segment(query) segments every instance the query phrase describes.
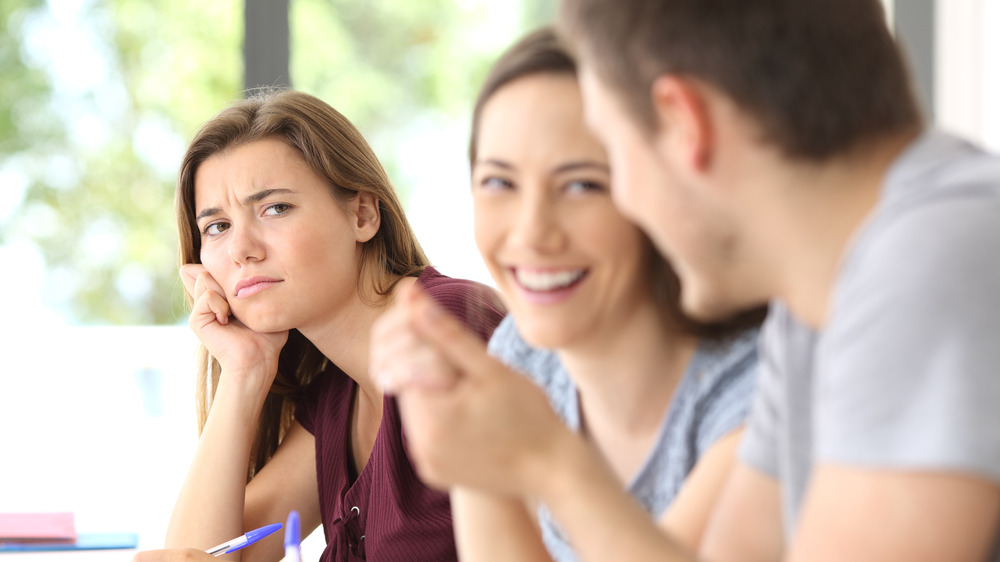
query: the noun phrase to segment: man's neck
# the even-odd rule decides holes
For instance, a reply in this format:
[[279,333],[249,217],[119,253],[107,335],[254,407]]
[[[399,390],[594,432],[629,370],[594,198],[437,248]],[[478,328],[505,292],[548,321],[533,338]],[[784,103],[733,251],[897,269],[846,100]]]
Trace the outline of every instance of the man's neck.
[[849,154],[819,165],[793,166],[780,174],[772,194],[780,197],[778,219],[768,227],[775,252],[780,261],[776,296],[785,302],[795,316],[813,329],[822,329],[829,316],[830,301],[842,262],[849,251],[852,241],[878,203],[886,174],[895,161],[919,133],[907,132],[868,143]]

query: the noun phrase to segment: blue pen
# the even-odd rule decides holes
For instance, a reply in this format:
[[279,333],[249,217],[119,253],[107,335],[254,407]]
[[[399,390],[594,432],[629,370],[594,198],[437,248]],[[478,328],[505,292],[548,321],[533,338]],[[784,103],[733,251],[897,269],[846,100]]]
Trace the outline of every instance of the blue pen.
[[239,550],[248,546],[256,542],[282,528],[282,523],[275,523],[250,531],[245,534],[207,550],[206,552],[215,556],[219,556]]
[[301,562],[300,539],[300,526],[299,515],[296,510],[292,510],[290,513],[286,523],[284,543],[285,555],[282,562]]

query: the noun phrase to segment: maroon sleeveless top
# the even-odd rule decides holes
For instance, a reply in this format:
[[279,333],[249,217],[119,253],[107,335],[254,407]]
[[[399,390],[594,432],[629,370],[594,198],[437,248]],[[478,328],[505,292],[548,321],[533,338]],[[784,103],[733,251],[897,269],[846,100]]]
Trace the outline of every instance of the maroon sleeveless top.
[[[395,398],[384,397],[382,420],[368,463],[355,478],[349,440],[351,407],[357,384],[336,366],[332,365],[310,384],[295,413],[296,420],[315,437],[317,473],[321,514],[327,546],[321,558],[323,562],[365,560],[403,561],[408,560],[435,561],[457,560],[448,494],[430,489],[419,481],[405,450],[400,418]],[[485,341],[504,315],[504,308],[494,290],[478,283],[446,277],[428,266],[417,279],[425,292]]]

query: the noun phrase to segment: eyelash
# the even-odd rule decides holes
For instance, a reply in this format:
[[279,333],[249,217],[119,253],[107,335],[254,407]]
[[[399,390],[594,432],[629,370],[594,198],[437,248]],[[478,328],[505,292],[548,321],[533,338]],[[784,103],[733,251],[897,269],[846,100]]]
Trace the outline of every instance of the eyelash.
[[[206,225],[200,234],[204,237],[212,237],[220,235],[232,225],[225,221],[217,221]],[[291,205],[283,203],[274,203],[265,207],[263,215],[268,216],[281,216],[288,213],[292,207]],[[225,225],[227,228],[221,232],[214,233],[210,233],[211,228]],[[274,214],[268,214],[268,211],[282,206],[285,209],[280,211],[276,210]]]
[[[513,182],[504,178],[493,176],[486,176],[479,182],[479,186],[484,189],[511,189],[513,186]],[[498,186],[494,184],[501,183],[502,185]]]
[[283,203],[275,203],[268,206],[264,209],[266,215],[268,210],[278,207],[284,207],[285,209],[284,211],[276,212],[275,216],[279,216],[287,213],[291,209],[291,205]]
[[204,237],[212,237],[217,236],[223,232],[211,233],[210,234],[210,230],[214,227],[222,226],[226,226],[228,231],[228,224],[224,221],[217,221],[219,222],[214,222],[207,225],[202,229],[201,234]]
[[[586,180],[575,180],[566,183],[563,189],[568,192],[601,192],[605,191],[605,185],[599,182]],[[504,178],[493,176],[488,176],[479,181],[479,186],[484,189],[498,190],[500,189],[507,190],[515,187],[513,182]],[[579,185],[579,189],[574,187]],[[502,185],[495,185],[498,183]]]
[[575,191],[572,186],[582,186],[582,191],[589,192],[601,192],[605,191],[605,186],[599,182],[584,180],[577,180],[568,183],[565,187],[566,191]]

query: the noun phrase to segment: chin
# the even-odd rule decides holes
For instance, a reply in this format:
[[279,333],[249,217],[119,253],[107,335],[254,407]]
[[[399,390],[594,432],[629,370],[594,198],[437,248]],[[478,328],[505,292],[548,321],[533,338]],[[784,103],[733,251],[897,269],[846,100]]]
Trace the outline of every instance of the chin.
[[272,333],[284,331],[289,329],[286,322],[281,318],[274,314],[248,314],[244,313],[236,316],[246,327],[255,332],[260,333]]
[[735,315],[746,310],[747,306],[739,306],[719,294],[709,294],[685,288],[682,292],[681,299],[681,306],[685,314],[693,320],[704,323],[711,323],[729,320]]
[[518,321],[518,331],[522,339],[531,347],[538,349],[554,350],[565,346],[566,340],[566,334],[561,330],[559,326],[550,326],[543,324],[534,324],[532,323],[522,324]]

